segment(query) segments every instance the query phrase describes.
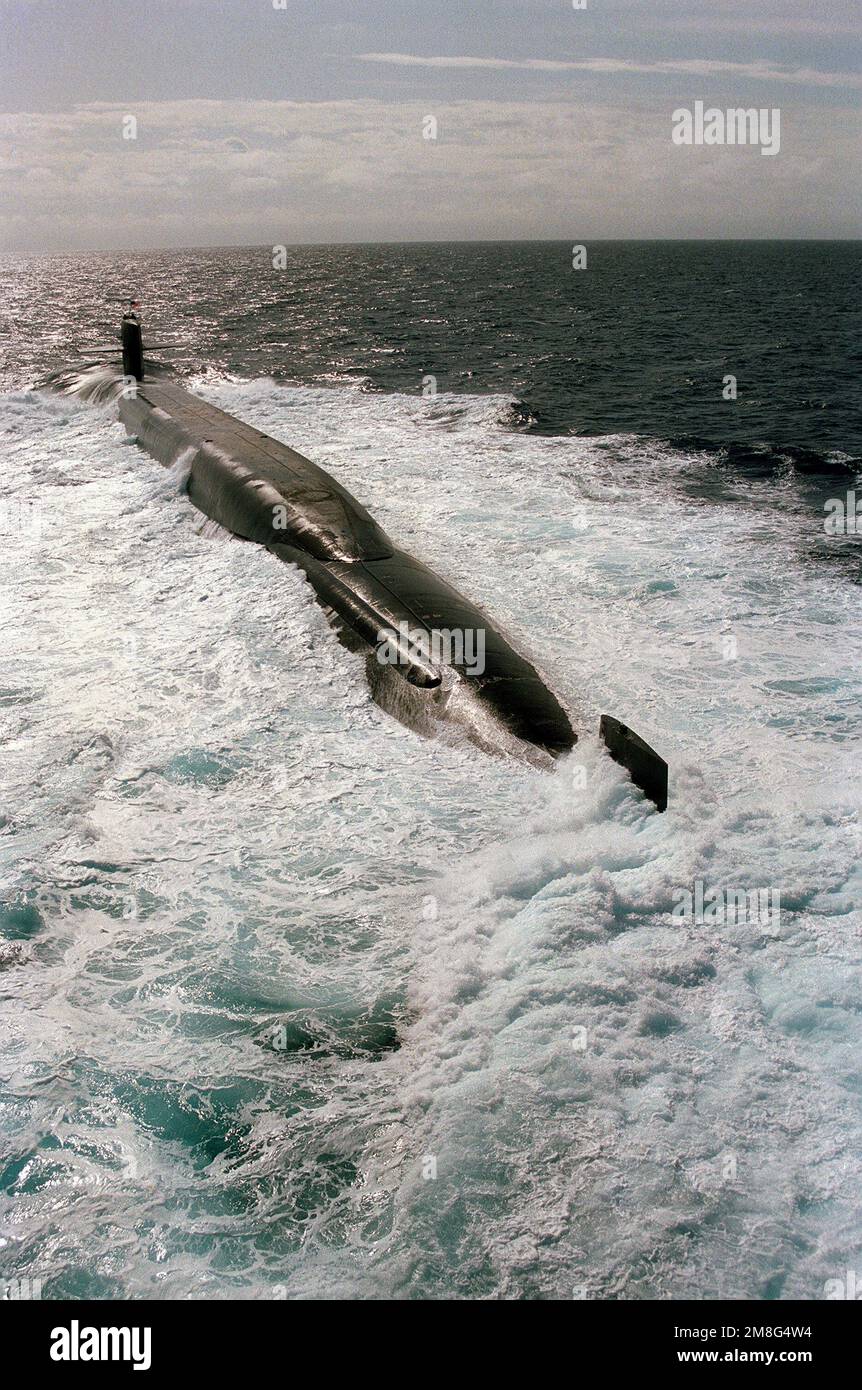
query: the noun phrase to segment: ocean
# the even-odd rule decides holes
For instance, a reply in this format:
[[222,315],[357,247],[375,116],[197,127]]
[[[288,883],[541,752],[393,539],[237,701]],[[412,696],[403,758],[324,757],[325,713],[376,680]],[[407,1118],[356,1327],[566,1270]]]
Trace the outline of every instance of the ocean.
[[[565,243],[292,247],[276,271],[270,246],[2,260],[2,566],[0,616],[0,1286],[37,1279],[43,1298],[340,1299],[815,1299],[862,1264],[862,1021],[859,793],[862,674],[861,537],[825,524],[862,494],[858,381],[862,254],[858,243],[590,243],[582,271]],[[552,774],[414,735],[372,704],[359,658],[340,647],[302,577],[253,545],[203,537],[179,467],[164,470],[126,438],[113,406],[45,388],[54,373],[114,340],[124,297],[141,298],[145,340],[177,341],[176,372],[206,399],[301,450],[343,482],[396,540],[482,605],[549,679],[582,737]],[[599,747],[596,727],[605,710],[631,723],[670,763],[670,807],[659,816]],[[765,893],[780,913],[681,912],[680,904]]]

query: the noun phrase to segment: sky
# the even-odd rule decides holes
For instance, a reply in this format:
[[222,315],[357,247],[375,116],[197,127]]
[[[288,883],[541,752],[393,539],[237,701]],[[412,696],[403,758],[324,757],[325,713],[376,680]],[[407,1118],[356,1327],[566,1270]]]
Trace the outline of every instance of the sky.
[[[858,0],[590,0],[580,9],[570,0],[14,0],[0,0],[0,250],[26,254],[181,246],[383,241],[633,238],[859,237],[862,25]],[[705,107],[780,110],[780,149],[768,159],[757,146],[679,145],[672,140],[673,111]]]

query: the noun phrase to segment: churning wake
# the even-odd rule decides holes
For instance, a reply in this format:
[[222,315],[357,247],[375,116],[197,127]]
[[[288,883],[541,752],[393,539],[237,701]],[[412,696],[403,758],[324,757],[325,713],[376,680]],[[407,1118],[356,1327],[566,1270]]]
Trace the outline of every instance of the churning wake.
[[[110,407],[29,391],[1,398],[8,563],[3,569],[3,819],[0,825],[0,1103],[3,1121],[0,1275],[40,1277],[45,1297],[394,1297],[813,1298],[860,1261],[859,970],[857,779],[862,644],[852,578],[815,557],[823,520],[789,481],[780,507],[768,505],[772,477],[712,487],[701,452],[632,435],[546,438],[511,431],[504,396],[407,396],[211,379],[198,387],[212,402],[297,447],[341,480],[393,536],[497,617],[570,707],[583,740],[552,774],[487,758],[472,747],[419,740],[372,704],[360,659],[340,647],[301,576],[259,549],[205,534],[176,471],[164,470],[128,442]],[[629,718],[672,764],[669,812],[656,816],[595,739],[600,710]],[[718,923],[679,916],[679,901],[701,887],[779,893],[781,919]]]

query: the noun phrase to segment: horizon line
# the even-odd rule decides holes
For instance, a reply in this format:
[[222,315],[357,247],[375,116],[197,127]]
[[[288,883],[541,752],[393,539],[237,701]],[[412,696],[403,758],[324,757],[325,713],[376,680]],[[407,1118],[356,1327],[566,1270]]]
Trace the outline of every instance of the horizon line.
[[[408,238],[347,241],[314,241],[197,243],[156,246],[111,246],[49,251],[17,251],[0,249],[0,264],[5,259],[70,257],[93,255],[131,255],[186,251],[269,250],[278,245],[296,249],[342,247],[479,245],[570,245],[573,237],[550,237],[480,238]],[[630,237],[583,236],[583,244],[703,244],[707,245],[756,244],[796,245],[801,244],[862,244],[861,236],[768,236],[736,237],[732,236]]]

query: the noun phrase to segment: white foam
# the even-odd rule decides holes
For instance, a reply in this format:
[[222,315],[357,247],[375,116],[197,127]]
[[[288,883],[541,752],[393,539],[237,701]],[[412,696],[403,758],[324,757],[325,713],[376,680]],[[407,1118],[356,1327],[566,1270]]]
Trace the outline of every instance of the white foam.
[[[695,502],[674,490],[674,451],[643,441],[528,437],[502,428],[503,398],[395,396],[258,383],[206,383],[206,397],[329,466],[396,538],[484,605],[549,676],[587,736],[552,776],[411,736],[370,703],[359,661],[337,645],[301,576],[251,545],[213,546],[197,535],[201,517],[106,416],[43,397],[5,399],[14,494],[38,498],[48,527],[5,568],[4,764],[8,892],[26,893],[45,924],[3,971],[17,991],[5,1025],[1,1088],[24,1098],[14,1111],[12,1149],[30,1156],[12,1192],[17,1261],[59,1278],[96,1266],[135,1296],[287,1293],[570,1297],[575,1288],[603,1297],[821,1297],[823,1282],[859,1265],[859,918],[850,875],[859,850],[853,773],[861,641],[852,588],[803,567],[800,525],[750,507]],[[781,889],[781,932],[676,924],[674,893],[699,878],[716,885]],[[594,740],[600,710],[618,714],[655,743],[671,762],[671,807],[654,815]],[[296,1018],[336,1043],[364,1012],[374,1021],[395,1005],[405,1045],[376,1059],[273,1051],[264,1040],[271,1025]],[[193,1251],[184,1235],[200,1203],[209,1211]],[[248,1255],[228,1269],[219,1252],[239,1236]],[[67,1256],[50,1256],[59,1200]],[[61,1149],[41,1144],[62,1104]],[[136,1233],[120,1257],[108,1225]]]

